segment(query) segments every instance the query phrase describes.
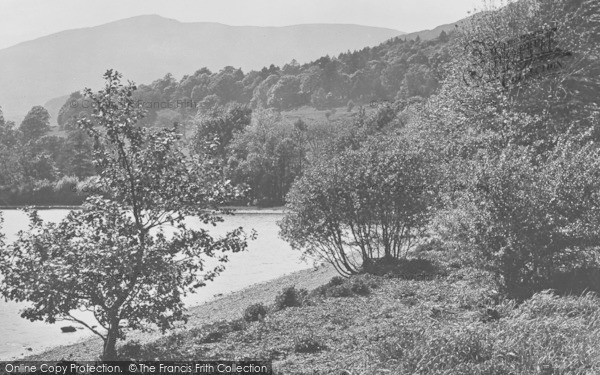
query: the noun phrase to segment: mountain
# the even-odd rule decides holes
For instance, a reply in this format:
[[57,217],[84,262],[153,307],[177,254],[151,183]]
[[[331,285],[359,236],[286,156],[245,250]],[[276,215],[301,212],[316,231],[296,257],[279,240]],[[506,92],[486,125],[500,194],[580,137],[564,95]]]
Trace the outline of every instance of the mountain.
[[461,25],[461,23],[466,21],[468,19],[462,19],[454,23],[441,25],[431,30],[426,30],[405,34],[401,37],[407,40],[413,40],[417,38],[417,35],[422,41],[431,40],[438,38],[441,32],[444,31],[447,33],[454,31],[457,27]]
[[126,78],[138,82],[148,82],[168,73],[178,76],[206,67],[212,70],[218,70],[226,66],[240,67],[244,70],[258,69],[271,64],[282,65],[294,59],[300,63],[307,62],[325,55],[334,55],[347,51],[375,45],[403,33],[397,30],[346,24],[311,24],[280,27],[232,26],[215,23],[186,23],[153,15],[130,18],[94,27],[64,31],[0,50],[0,103],[7,118],[20,118],[33,106],[86,87],[98,88],[102,81],[102,74],[110,67],[123,73]]

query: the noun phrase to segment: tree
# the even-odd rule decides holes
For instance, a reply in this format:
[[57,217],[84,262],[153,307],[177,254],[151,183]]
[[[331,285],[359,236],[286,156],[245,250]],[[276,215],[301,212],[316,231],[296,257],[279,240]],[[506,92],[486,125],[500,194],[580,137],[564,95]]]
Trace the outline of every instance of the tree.
[[276,84],[271,87],[268,93],[267,105],[281,110],[293,108],[301,106],[304,102],[300,92],[300,81],[297,77],[288,75],[280,78]]
[[296,177],[300,175],[304,156],[302,134],[291,124],[282,120],[279,114],[270,110],[258,110],[253,112],[251,124],[245,128],[243,132],[236,133],[229,147],[228,173],[234,181],[247,184],[250,188],[250,194],[261,204],[277,205],[283,203],[285,195]]
[[242,132],[250,123],[252,111],[249,107],[235,104],[226,109],[217,108],[212,111],[198,120],[196,126],[196,132],[193,139],[193,150],[197,153],[206,153],[224,160],[227,155],[226,150],[233,139],[236,133]]
[[437,82],[429,68],[424,65],[415,64],[411,66],[405,74],[402,90],[403,94],[407,98],[415,96],[420,96],[425,98],[431,95],[437,88]]
[[19,127],[24,143],[37,140],[50,131],[50,116],[47,110],[41,106],[34,106],[27,114]]
[[439,41],[442,42],[447,42],[449,39],[449,37],[446,31],[444,30],[442,30],[439,35],[438,38]]
[[[454,225],[459,229],[456,236],[464,248],[471,249],[475,264],[491,272],[495,277],[501,290],[505,291],[510,297],[527,298],[536,292],[550,288],[568,289],[568,285],[555,285],[556,275],[565,274],[578,269],[592,269],[598,266],[597,257],[600,240],[600,183],[600,150],[594,146],[581,146],[565,137],[544,163],[540,163],[533,148],[521,146],[508,147],[499,156],[492,153],[485,155],[475,164],[475,172],[469,181],[467,191],[457,203],[464,214],[453,216]],[[593,288],[598,285],[584,285]]]
[[19,149],[17,133],[14,128],[14,123],[10,121],[5,121],[1,108],[0,109],[0,187],[13,186],[22,179],[22,170],[18,161],[18,154]]
[[281,230],[280,234],[295,249],[303,251],[304,255],[330,262],[340,274],[346,276],[359,273],[381,259],[387,262],[405,257],[412,248],[418,244],[430,214],[430,208],[434,201],[436,180],[433,165],[425,154],[411,148],[406,141],[382,137],[372,139],[357,150],[348,150],[332,158],[313,163],[293,186],[287,197],[287,212],[280,224]]
[[90,116],[92,112],[91,103],[85,100],[81,92],[77,91],[71,94],[70,96],[60,109],[57,118],[58,127],[62,130],[72,130],[77,129],[77,120],[84,116]]
[[[599,238],[596,228],[598,204],[596,190],[598,123],[598,93],[600,87],[598,77],[598,38],[600,27],[590,15],[600,13],[600,3],[586,0],[525,0],[509,3],[506,7],[479,13],[458,29],[458,43],[453,50],[454,57],[440,91],[430,98],[410,128],[432,145],[447,163],[448,188],[445,193],[447,208],[440,216],[441,227],[454,228],[447,237],[478,261],[478,265],[494,274],[500,285],[511,296],[524,297],[536,290],[551,287],[550,280],[558,273],[571,270],[594,258]],[[536,73],[535,66],[544,66],[548,69]]]
[[[22,316],[31,320],[43,320],[51,323],[60,320],[76,321],[87,327],[104,341],[102,359],[116,359],[116,341],[124,337],[124,328],[147,329],[152,323],[164,331],[185,320],[182,297],[218,275],[227,259],[226,252],[237,252],[246,249],[246,238],[241,228],[228,233],[223,238],[214,239],[205,228],[189,228],[183,220],[189,216],[198,217],[201,223],[213,225],[222,220],[218,215],[217,205],[238,193],[216,171],[184,156],[179,146],[179,136],[175,129],[150,129],[136,125],[143,114],[133,98],[134,84],[121,85],[119,73],[109,70],[105,75],[106,87],[96,94],[87,88],[85,96],[94,103],[94,118],[81,120],[80,124],[94,140],[94,157],[99,174],[98,187],[104,194],[88,198],[80,211],[72,211],[60,224],[42,223],[35,211],[30,213],[31,223],[29,232],[22,232],[17,240],[0,252],[0,291],[6,299],[30,302],[34,304],[22,311]],[[70,314],[75,308],[92,312],[101,328],[94,328]],[[217,265],[210,269],[205,263],[205,257],[216,257]]]
[[95,175],[95,169],[93,161],[93,141],[84,130],[70,130],[64,143],[61,155],[61,172],[65,175],[75,176],[81,179]]
[[[553,147],[553,136],[575,129],[581,135],[598,126],[600,80],[598,74],[600,67],[600,24],[594,16],[600,12],[600,2],[587,0],[528,0],[516,2],[509,1],[507,6],[497,9],[493,7],[477,14],[459,28],[458,40],[462,48],[457,52],[457,60],[463,73],[462,101],[477,99],[477,109],[492,108],[489,119],[479,123],[505,134],[504,140],[529,145],[536,144],[540,152]],[[528,116],[531,120],[526,127],[510,119],[516,116]],[[592,131],[587,136],[598,139],[600,132]]]

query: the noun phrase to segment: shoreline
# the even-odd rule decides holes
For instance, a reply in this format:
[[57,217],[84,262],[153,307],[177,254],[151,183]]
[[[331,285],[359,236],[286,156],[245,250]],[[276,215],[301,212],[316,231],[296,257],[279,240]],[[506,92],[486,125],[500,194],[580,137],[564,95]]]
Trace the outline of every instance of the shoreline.
[[[241,317],[245,308],[252,304],[258,303],[269,304],[273,303],[276,295],[284,288],[290,286],[312,290],[328,282],[337,273],[333,268],[326,266],[321,266],[287,274],[265,282],[250,285],[241,289],[209,300],[203,303],[189,307],[188,311],[189,319],[184,327],[167,332],[167,334],[189,330],[222,320],[233,320]],[[74,344],[60,346],[49,348],[37,354],[26,353],[12,360],[16,361],[33,360],[52,361],[67,360],[90,361],[97,360],[101,353],[102,341],[98,337],[92,336]],[[151,342],[163,336],[159,331],[145,332],[135,331],[127,333],[127,340],[121,342],[120,346],[129,341],[137,341],[141,343]]]

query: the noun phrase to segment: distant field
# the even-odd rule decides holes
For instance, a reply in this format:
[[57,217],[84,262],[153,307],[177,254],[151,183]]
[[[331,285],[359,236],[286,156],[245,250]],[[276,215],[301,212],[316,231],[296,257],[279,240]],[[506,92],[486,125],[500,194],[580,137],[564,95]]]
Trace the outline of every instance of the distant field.
[[283,118],[289,120],[294,121],[301,119],[307,123],[344,121],[346,120],[351,121],[358,111],[358,107],[356,107],[349,113],[345,107],[321,110],[311,107],[304,106],[300,108],[288,111],[282,111],[281,113]]

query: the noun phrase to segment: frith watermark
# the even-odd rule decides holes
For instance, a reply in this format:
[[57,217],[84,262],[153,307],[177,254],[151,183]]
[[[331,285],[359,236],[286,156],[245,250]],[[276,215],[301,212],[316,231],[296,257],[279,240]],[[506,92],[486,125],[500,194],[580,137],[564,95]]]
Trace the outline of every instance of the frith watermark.
[[[162,101],[155,101],[137,100],[132,103],[136,106],[146,109],[154,109],[158,110],[163,109],[193,109],[198,107],[198,102],[190,100]],[[68,103],[71,108],[92,109],[95,105],[92,101],[79,99],[81,100],[72,100]]]
[[470,85],[478,85],[484,82],[491,82],[497,79],[505,88],[528,79],[558,72],[564,67],[564,59],[573,56],[571,52],[565,51],[559,47],[556,38],[557,27],[529,33],[506,41],[474,41],[466,45],[466,55],[469,61],[463,76],[466,83]]

